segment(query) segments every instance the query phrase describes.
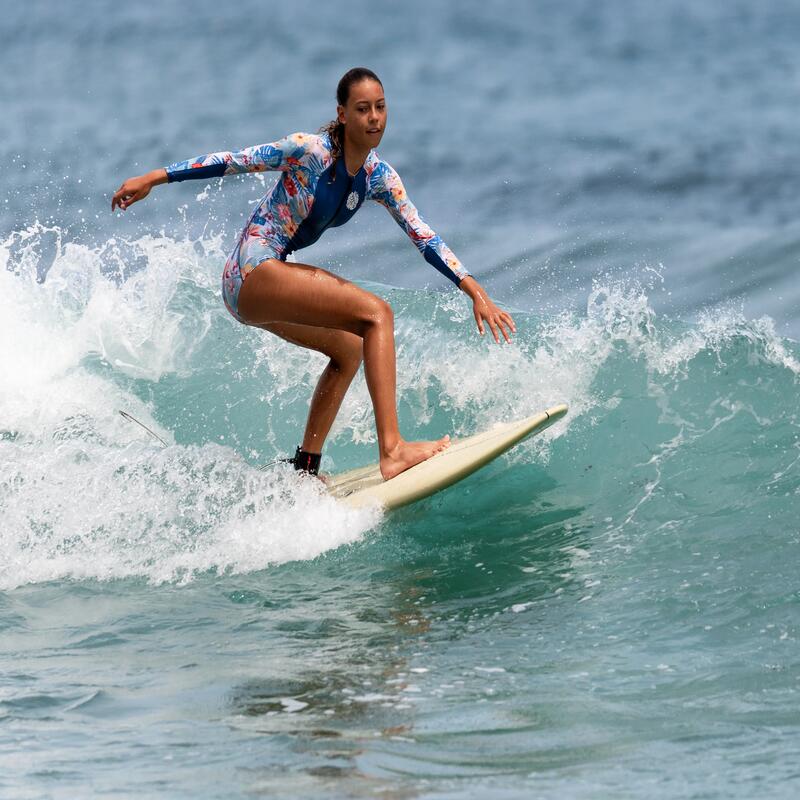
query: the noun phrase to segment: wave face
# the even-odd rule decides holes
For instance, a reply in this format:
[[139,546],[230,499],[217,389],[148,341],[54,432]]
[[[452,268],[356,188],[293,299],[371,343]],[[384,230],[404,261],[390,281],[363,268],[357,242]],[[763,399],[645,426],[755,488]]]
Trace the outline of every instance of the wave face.
[[[2,321],[7,390],[2,399],[3,505],[6,509],[4,588],[50,579],[144,577],[154,581],[188,579],[197,571],[246,572],[295,559],[308,559],[359,537],[375,523],[375,516],[346,512],[282,466],[261,472],[257,466],[288,453],[303,426],[308,400],[326,358],[244,327],[220,313],[216,271],[222,254],[202,243],[150,237],[128,242],[112,240],[97,249],[63,241],[60,230],[37,225],[6,241],[3,251]],[[564,401],[572,408],[566,423],[512,453],[506,464],[546,463],[558,441],[598,462],[581,467],[581,484],[599,491],[625,474],[638,474],[642,490],[615,497],[629,522],[653,507],[660,524],[669,524],[682,496],[711,497],[714,509],[729,492],[741,500],[737,469],[751,465],[741,480],[749,487],[783,486],[797,453],[795,397],[799,367],[796,345],[779,337],[769,319],[748,320],[731,308],[708,311],[690,326],[655,314],[643,286],[609,279],[596,281],[583,314],[564,313],[548,318],[521,313],[515,346],[497,346],[472,334],[470,307],[463,296],[373,286],[391,299],[397,314],[398,388],[402,428],[417,435],[466,434]],[[331,471],[374,460],[376,440],[369,396],[361,373],[348,394],[325,453]],[[57,253],[43,283],[38,283],[35,255],[47,238],[56,240]],[[295,524],[331,529],[304,547],[293,536]],[[166,449],[117,413],[128,410],[168,443]],[[255,551],[243,530],[270,532]],[[144,264],[135,274],[124,274],[123,253]],[[664,483],[675,468],[680,489]],[[475,478],[473,492],[482,496],[482,481]],[[747,503],[759,508],[760,490]],[[706,484],[690,491],[686,482]],[[108,272],[114,258],[120,270]]]
[[[497,3],[239,4],[233,16],[212,0],[195,0],[190,16],[177,4],[117,6],[86,0],[80,4],[7,4],[0,29],[0,676],[0,796],[157,797],[575,797],[742,798],[796,795],[798,648],[796,557],[800,534],[800,312],[796,79],[800,71],[800,11],[792,0],[759,5],[738,0]],[[365,208],[302,255],[385,297],[395,308],[400,428],[407,437],[460,436],[566,401],[568,417],[450,490],[392,514],[343,508],[276,460],[294,451],[324,358],[232,321],[219,298],[219,272],[249,209],[273,179],[262,175],[160,187],[124,214],[109,214],[110,194],[127,175],[203,153],[259,143],[325,123],[355,40],[362,60],[385,79],[391,121],[379,151],[399,172],[422,214],[518,323],[511,347],[477,336],[467,300],[429,269],[381,208]],[[357,375],[326,446],[323,468],[333,473],[376,460],[374,422],[363,374]],[[122,417],[127,410],[164,442]]]

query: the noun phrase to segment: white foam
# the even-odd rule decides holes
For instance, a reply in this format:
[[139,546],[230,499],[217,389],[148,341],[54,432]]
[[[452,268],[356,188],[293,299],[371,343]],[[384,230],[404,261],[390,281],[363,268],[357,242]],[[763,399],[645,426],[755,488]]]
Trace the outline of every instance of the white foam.
[[380,517],[374,510],[352,511],[329,497],[317,480],[301,477],[286,467],[261,472],[241,461],[231,450],[214,445],[159,449],[141,441],[127,444],[74,438],[47,446],[41,442],[1,443],[0,484],[3,493],[4,523],[0,532],[0,588],[9,589],[22,584],[68,578],[102,580],[140,576],[154,582],[185,581],[207,571],[240,573],[263,569],[274,564],[313,558],[332,548],[358,540]]
[[[0,588],[9,589],[26,583],[68,578],[101,580],[139,576],[155,581],[185,581],[204,571],[247,572],[295,559],[308,559],[360,537],[380,519],[375,510],[353,512],[327,496],[315,480],[303,480],[286,467],[260,473],[231,449],[215,445],[158,447],[142,430],[119,417],[118,408],[127,409],[170,443],[171,435],[152,418],[148,406],[127,388],[132,377],[154,385],[166,375],[192,375],[194,354],[205,342],[212,323],[228,325],[226,312],[219,316],[214,267],[199,263],[193,243],[146,237],[133,243],[110,241],[98,249],[56,241],[56,253],[44,284],[36,282],[42,267],[36,241],[59,231],[34,225],[0,245],[0,502],[5,517],[0,532]],[[109,266],[124,245],[128,257],[143,256],[147,268],[120,278]],[[91,367],[98,359],[107,363],[104,371]]]

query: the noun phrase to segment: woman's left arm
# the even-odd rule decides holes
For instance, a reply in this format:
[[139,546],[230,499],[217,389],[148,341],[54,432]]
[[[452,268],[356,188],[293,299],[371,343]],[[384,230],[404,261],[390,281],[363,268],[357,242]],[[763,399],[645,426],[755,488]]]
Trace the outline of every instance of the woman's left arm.
[[468,273],[455,255],[440,237],[426,224],[409,198],[397,172],[383,161],[379,161],[370,178],[370,196],[385,207],[421,252],[426,261],[451,280],[473,300],[473,312],[479,332],[483,336],[485,332],[484,321],[488,324],[496,341],[500,342],[498,330],[506,341],[510,343],[510,333],[516,333],[515,324],[510,314],[498,308],[478,282]]

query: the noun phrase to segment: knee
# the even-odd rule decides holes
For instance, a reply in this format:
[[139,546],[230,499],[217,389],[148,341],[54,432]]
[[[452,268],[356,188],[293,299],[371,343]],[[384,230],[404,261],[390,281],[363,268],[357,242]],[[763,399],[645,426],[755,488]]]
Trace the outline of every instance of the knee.
[[373,302],[366,320],[367,324],[383,327],[387,326],[393,329],[394,323],[394,317],[392,309],[388,302],[376,297]]

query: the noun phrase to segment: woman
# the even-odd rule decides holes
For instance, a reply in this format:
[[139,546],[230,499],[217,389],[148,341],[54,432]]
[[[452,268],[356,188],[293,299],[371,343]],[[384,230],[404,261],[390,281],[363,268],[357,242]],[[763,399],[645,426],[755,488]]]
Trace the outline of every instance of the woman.
[[222,296],[230,313],[240,322],[267,330],[298,345],[322,352],[330,359],[314,391],[303,441],[292,460],[296,468],[317,474],[323,445],[346,392],[363,359],[376,422],[381,474],[387,480],[449,446],[449,435],[435,441],[406,442],[399,434],[396,407],[396,377],[393,318],[390,306],[379,297],[321,268],[285,261],[289,254],[316,241],[328,227],[340,226],[350,219],[367,197],[384,205],[420,250],[425,259],[471,297],[476,324],[482,336],[486,322],[499,344],[498,330],[508,342],[510,332],[516,332],[512,317],[494,304],[440,238],[423,221],[407,196],[397,173],[374,152],[385,130],[387,115],[382,83],[371,69],[355,68],[346,73],[337,86],[337,118],[317,135],[297,133],[275,142],[233,152],[216,153],[177,163],[125,181],[112,198],[112,209],[124,210],[147,195],[154,185],[189,179],[203,179],[244,172],[278,170],[284,174],[254,210],[223,270]]

